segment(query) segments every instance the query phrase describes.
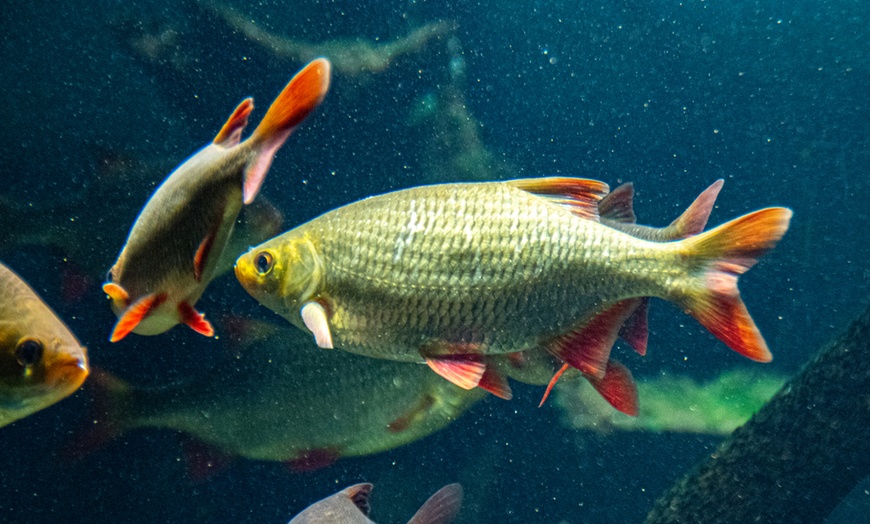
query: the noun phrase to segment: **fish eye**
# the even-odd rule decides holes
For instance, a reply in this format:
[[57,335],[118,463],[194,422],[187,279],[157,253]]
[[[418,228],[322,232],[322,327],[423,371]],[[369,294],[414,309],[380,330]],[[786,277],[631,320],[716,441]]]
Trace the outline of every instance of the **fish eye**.
[[16,359],[21,366],[25,367],[29,367],[34,365],[40,361],[43,355],[44,348],[42,343],[33,339],[25,339],[19,342],[15,350]]
[[254,264],[255,268],[260,275],[266,275],[272,268],[274,263],[274,259],[271,253],[264,251],[256,255],[254,259]]

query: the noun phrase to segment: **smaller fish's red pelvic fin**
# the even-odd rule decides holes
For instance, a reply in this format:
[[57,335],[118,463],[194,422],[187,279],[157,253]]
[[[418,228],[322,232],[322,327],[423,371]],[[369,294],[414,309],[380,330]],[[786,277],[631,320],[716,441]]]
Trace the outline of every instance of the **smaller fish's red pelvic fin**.
[[601,219],[607,219],[615,222],[636,224],[636,216],[633,209],[634,188],[633,183],[629,182],[621,185],[614,189],[601,200],[598,205],[598,211]]
[[618,335],[642,357],[646,354],[649,332],[648,325],[649,297],[643,297],[636,300],[636,306],[620,329]]
[[340,450],[336,448],[318,448],[301,452],[293,459],[286,462],[291,471],[298,473],[315,471],[325,468],[334,464],[341,455]]
[[463,500],[463,490],[460,484],[454,483],[443,487],[429,498],[408,522],[408,524],[448,524],[453,522],[459,514]]
[[493,367],[486,367],[486,368],[478,384],[478,387],[504,400],[512,400],[512,391],[508,382],[507,378]]
[[181,301],[178,306],[178,310],[181,318],[181,322],[189,327],[196,332],[207,337],[211,337],[214,336],[214,330],[212,326],[205,318],[203,314],[195,310],[193,306],[185,301]]
[[543,178],[513,180],[506,183],[521,190],[531,193],[563,206],[579,217],[599,222],[599,213],[598,206],[600,201],[607,195],[609,188],[607,184],[596,180],[562,177],[547,177]]
[[481,355],[452,355],[447,357],[433,358],[427,358],[426,362],[429,367],[439,375],[454,384],[463,389],[469,390],[478,386],[486,370],[486,365],[483,361]]
[[700,235],[682,241],[686,247],[686,255],[708,261],[706,271],[699,276],[703,280],[684,295],[676,298],[685,310],[713,334],[733,350],[753,360],[767,362],[773,359],[770,351],[741,299],[737,286],[738,277],[754,265],[759,257],[774,247],[787,230],[792,212],[784,208],[767,208],[740,217]]
[[275,154],[293,131],[323,100],[329,88],[331,71],[331,64],[326,58],[319,58],[310,63],[294,76],[272,104],[261,122],[255,130],[251,138],[258,144],[259,152],[257,157],[247,169],[243,187],[243,200],[246,205],[253,201],[271,164]]
[[703,231],[707,223],[719,193],[724,183],[724,179],[719,179],[702,192],[684,212],[665,229],[673,231],[672,238],[683,238],[699,234]]
[[570,366],[567,364],[563,364],[559,371],[558,369],[548,384],[544,394],[539,404],[539,408],[543,406],[546,400],[550,394],[555,385],[564,373],[564,372],[568,370]]
[[126,307],[129,303],[129,296],[126,290],[119,285],[112,282],[108,282],[103,285],[102,289],[116,305]]
[[122,339],[135,329],[138,324],[165,301],[168,296],[164,293],[146,295],[129,307],[125,311],[117,323],[110,338],[110,342],[116,342]]
[[395,433],[399,433],[406,430],[416,422],[421,419],[424,414],[435,405],[435,398],[428,394],[426,394],[407,412],[394,420],[387,425],[388,431]]
[[617,410],[631,416],[637,416],[639,412],[638,392],[636,384],[630,371],[618,361],[612,359],[608,362],[604,378],[585,377],[602,397]]
[[240,141],[243,129],[247,126],[248,118],[254,107],[253,98],[245,98],[236,108],[213,141],[214,144],[227,148],[237,145]]
[[585,374],[596,377],[603,377],[610,352],[621,327],[629,316],[636,308],[636,299],[628,299],[616,303],[599,313],[582,327],[563,336],[546,345],[552,354]]

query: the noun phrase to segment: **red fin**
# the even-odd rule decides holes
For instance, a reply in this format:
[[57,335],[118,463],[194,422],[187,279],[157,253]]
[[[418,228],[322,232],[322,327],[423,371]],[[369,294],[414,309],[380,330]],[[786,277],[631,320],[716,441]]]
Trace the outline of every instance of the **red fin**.
[[213,476],[226,468],[233,461],[231,456],[212,445],[194,438],[186,436],[182,438],[182,446],[186,461],[187,473],[189,479],[195,482],[201,482],[213,477]]
[[272,162],[275,153],[283,144],[296,126],[302,122],[322,101],[326,94],[330,83],[331,63],[324,58],[319,58],[310,63],[294,76],[272,104],[251,137],[258,145],[259,152],[256,159],[246,170],[243,191],[243,200],[246,205],[253,201]]
[[631,416],[637,416],[639,412],[638,399],[638,390],[631,373],[626,367],[617,361],[609,360],[604,378],[585,377],[602,397],[616,409],[621,412]]
[[484,372],[478,383],[478,387],[485,390],[502,399],[507,400],[512,400],[512,392],[506,377],[500,373],[493,367],[486,367]]
[[512,186],[536,195],[568,208],[574,214],[585,219],[599,221],[598,205],[609,190],[607,184],[596,180],[560,177],[549,177],[544,178],[513,180],[506,183]]
[[603,376],[612,347],[618,335],[619,330],[635,307],[636,300],[630,299],[618,302],[599,313],[588,322],[583,327],[557,339],[546,346],[551,353],[587,375],[599,377]]
[[608,220],[621,223],[627,223],[634,224],[636,221],[636,216],[633,209],[634,190],[633,185],[630,181],[621,185],[614,189],[601,200],[598,205],[598,210],[601,220]]
[[155,309],[159,307],[168,297],[164,292],[159,294],[150,294],[140,299],[125,311],[117,323],[110,338],[110,342],[117,342],[134,330],[137,325]]
[[294,459],[286,462],[292,471],[297,473],[314,471],[325,468],[335,463],[340,456],[340,451],[335,448],[320,448],[305,451],[301,453]]
[[420,508],[409,521],[408,524],[448,524],[454,521],[458,515],[460,511],[463,499],[463,490],[460,484],[449,484],[438,491],[429,498]]
[[648,324],[649,296],[636,299],[636,306],[628,318],[620,329],[619,336],[641,356],[646,354],[649,333]]
[[570,366],[567,364],[563,364],[561,368],[556,372],[548,384],[544,394],[540,402],[538,408],[542,407],[555,385],[564,373],[564,372],[568,370]]
[[664,231],[671,231],[670,238],[674,239],[678,239],[700,234],[705,228],[719,193],[725,180],[719,179],[701,193],[689,207],[685,210],[683,214],[668,226]]
[[181,322],[189,327],[196,332],[207,337],[212,337],[214,334],[214,330],[211,324],[204,318],[204,314],[198,312],[190,304],[185,301],[179,302],[178,310],[181,317]]
[[213,246],[215,238],[215,232],[211,231],[203,240],[200,244],[195,254],[193,263],[194,277],[197,282],[201,282],[202,274],[205,269],[209,255]]
[[397,418],[388,424],[387,427],[390,432],[397,433],[404,431],[410,427],[414,422],[420,420],[421,416],[427,412],[435,403],[435,398],[428,394],[423,396],[417,404],[408,412]]
[[110,282],[104,283],[102,289],[116,305],[123,305],[126,307],[129,303],[129,295],[120,285]]
[[439,375],[454,384],[463,389],[469,390],[478,386],[485,372],[486,366],[479,355],[453,355],[453,356],[438,358],[427,358],[426,362],[429,367]]
[[254,107],[253,98],[245,98],[236,108],[213,141],[214,144],[227,148],[237,145],[240,141],[242,132],[248,122],[248,118]]
[[371,508],[369,499],[374,486],[369,483],[362,483],[345,488],[341,491],[359,510],[365,517],[370,516]]
[[753,266],[757,258],[773,248],[787,230],[792,212],[784,208],[767,208],[740,217],[703,234],[683,240],[687,256],[708,262],[705,272],[700,275],[701,281],[698,286],[694,286],[677,299],[684,309],[731,349],[753,360],[765,362],[773,359],[767,346],[740,297],[737,285],[738,276]]

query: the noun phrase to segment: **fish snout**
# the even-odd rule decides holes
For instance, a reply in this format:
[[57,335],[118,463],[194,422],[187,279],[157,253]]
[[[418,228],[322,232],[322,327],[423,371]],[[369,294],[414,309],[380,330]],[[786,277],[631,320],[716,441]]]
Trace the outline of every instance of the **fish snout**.
[[60,347],[55,356],[46,365],[46,382],[53,387],[71,392],[79,388],[87,377],[90,371],[86,348],[80,346]]

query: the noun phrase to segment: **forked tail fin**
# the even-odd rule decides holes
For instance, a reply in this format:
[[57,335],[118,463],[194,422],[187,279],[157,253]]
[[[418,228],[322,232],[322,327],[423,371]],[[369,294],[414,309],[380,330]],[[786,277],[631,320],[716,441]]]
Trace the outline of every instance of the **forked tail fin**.
[[703,264],[704,269],[700,274],[701,284],[683,291],[675,300],[692,316],[718,338],[735,351],[753,360],[764,362],[770,361],[772,356],[764,340],[741,299],[737,286],[738,276],[752,267],[760,256],[774,248],[788,228],[792,212],[785,208],[766,208],[740,217],[709,231],[682,241],[686,256]]

